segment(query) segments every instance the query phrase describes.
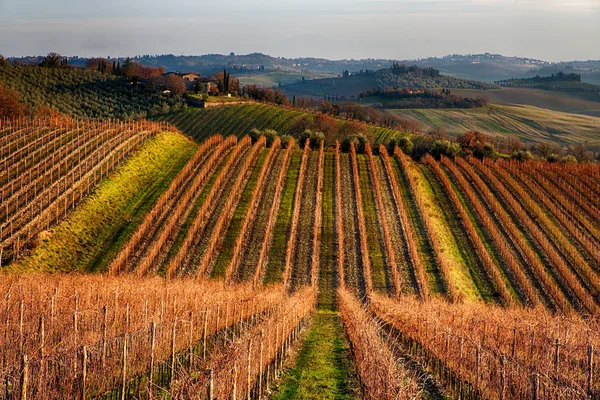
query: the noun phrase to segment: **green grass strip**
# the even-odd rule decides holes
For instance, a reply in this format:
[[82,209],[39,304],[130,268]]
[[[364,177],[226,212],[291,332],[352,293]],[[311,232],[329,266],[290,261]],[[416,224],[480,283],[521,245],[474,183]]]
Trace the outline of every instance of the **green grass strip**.
[[68,272],[103,271],[110,260],[130,236],[161,194],[167,189],[174,177],[194,154],[198,145],[181,134],[173,133],[162,133],[145,143],[142,148],[97,187],[94,193],[89,197],[65,220],[51,230],[48,235],[30,255],[16,264],[13,268],[24,271]]
[[321,400],[332,399],[358,399],[357,386],[353,379],[349,345],[345,339],[341,322],[337,313],[329,311],[318,311],[315,315],[297,359],[294,367],[283,376],[283,380],[279,386],[274,388],[274,394],[270,397],[275,400],[300,399],[317,399]]
[[273,240],[269,254],[269,260],[265,277],[265,284],[277,282],[281,282],[285,264],[286,250],[292,215],[294,198],[299,173],[302,154],[301,150],[295,149],[291,158],[284,189],[273,233]]
[[322,227],[321,238],[320,261],[320,273],[319,282],[318,305],[319,309],[327,309],[332,310],[335,308],[336,270],[337,265],[336,260],[335,231],[334,226],[334,209],[333,211],[334,200],[333,189],[335,185],[334,172],[334,153],[325,151],[324,156],[323,187],[322,206]]
[[367,241],[371,263],[373,288],[378,292],[385,293],[391,288],[391,278],[386,270],[385,263],[385,258],[383,248],[383,242],[379,228],[377,210],[368,169],[368,165],[366,156],[362,154],[357,154],[357,161],[360,180],[360,189],[363,202],[365,221],[365,225],[367,229]]

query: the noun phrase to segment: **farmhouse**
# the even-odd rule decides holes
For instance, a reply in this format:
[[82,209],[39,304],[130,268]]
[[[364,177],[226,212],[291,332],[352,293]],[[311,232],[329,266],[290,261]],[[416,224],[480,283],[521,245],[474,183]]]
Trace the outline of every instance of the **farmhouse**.
[[187,73],[189,74],[178,74],[183,78],[186,88],[187,91],[192,91],[196,90],[197,85],[200,78],[200,76],[196,74],[192,73]]
[[201,84],[203,86],[203,90],[202,91],[209,94],[218,94],[218,86],[213,80],[206,78],[199,78],[197,81],[198,88]]

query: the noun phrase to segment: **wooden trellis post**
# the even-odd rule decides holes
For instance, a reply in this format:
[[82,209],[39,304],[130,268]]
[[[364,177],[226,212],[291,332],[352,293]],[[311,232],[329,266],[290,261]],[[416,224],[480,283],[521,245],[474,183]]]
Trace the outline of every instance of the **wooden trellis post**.
[[83,345],[82,354],[82,383],[81,396],[81,400],[85,400],[87,396],[86,397],[87,388],[86,383],[87,385],[87,357],[88,359],[87,352],[87,347]]
[[588,347],[588,361],[587,382],[587,391],[589,396],[591,397],[592,395],[592,387],[593,369],[593,365],[594,361],[593,357],[594,353],[594,347],[591,343]]
[[127,363],[127,335],[125,335],[124,338],[123,346],[122,361],[122,375],[121,400],[125,400],[126,395],[126,391]]
[[21,386],[20,400],[26,400],[27,398],[28,376],[29,369],[29,365],[28,358],[26,354],[22,354],[22,370],[20,386]]
[[252,347],[252,338],[251,337],[248,344],[248,348],[247,369],[247,400],[251,400],[251,363],[252,359],[251,355]]
[[206,307],[205,306],[204,313],[203,335],[203,350],[202,355],[204,361],[206,359],[206,355],[207,335],[208,315],[208,308]]
[[207,400],[213,400],[214,398],[214,389],[213,370],[208,368],[207,373],[208,378],[207,385]]
[[149,376],[149,385],[151,388],[153,381],[154,376],[155,358],[155,349],[156,343],[155,345],[156,337],[156,323],[153,321],[151,324],[150,332],[151,338],[150,342],[151,354],[151,358]]

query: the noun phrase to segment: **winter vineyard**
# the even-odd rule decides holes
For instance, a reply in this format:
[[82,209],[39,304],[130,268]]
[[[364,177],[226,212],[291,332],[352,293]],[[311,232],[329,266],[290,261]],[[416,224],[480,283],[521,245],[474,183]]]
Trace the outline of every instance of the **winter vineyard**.
[[[104,274],[6,274],[0,282],[3,296],[0,300],[0,398],[82,398],[132,399],[168,396],[174,398],[247,399],[265,396],[293,355],[314,312],[320,292],[331,292],[335,298],[364,399],[418,398],[424,382],[408,365],[419,365],[451,398],[478,399],[600,398],[600,375],[596,365],[600,347],[600,169],[597,165],[426,157],[418,163],[400,151],[366,145],[362,153],[352,143],[349,152],[320,143],[299,143],[216,135],[203,139],[195,153],[164,190],[108,263]],[[147,141],[171,127],[168,123],[58,120],[27,120],[0,124],[0,262],[15,263],[28,255],[51,228],[62,221]]]

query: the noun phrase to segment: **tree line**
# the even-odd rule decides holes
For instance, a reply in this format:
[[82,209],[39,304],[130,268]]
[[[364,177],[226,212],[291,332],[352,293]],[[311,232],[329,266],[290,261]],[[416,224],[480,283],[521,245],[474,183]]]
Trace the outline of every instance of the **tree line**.
[[374,104],[376,108],[388,108],[392,109],[405,108],[475,108],[489,106],[489,99],[486,97],[476,97],[478,98],[463,97],[452,94],[449,89],[442,89],[438,92],[425,89],[417,89],[399,88],[397,89],[373,89],[364,91],[359,94],[359,98],[378,97],[382,97],[388,99],[401,100],[397,101]]

